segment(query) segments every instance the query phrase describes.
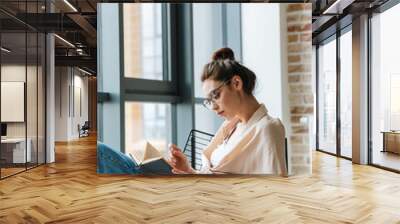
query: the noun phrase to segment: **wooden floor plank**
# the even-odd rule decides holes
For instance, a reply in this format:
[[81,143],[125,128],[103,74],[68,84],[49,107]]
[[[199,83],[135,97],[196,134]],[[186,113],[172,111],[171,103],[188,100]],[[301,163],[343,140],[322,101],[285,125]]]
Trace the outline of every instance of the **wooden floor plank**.
[[96,138],[93,136],[68,143],[60,143],[56,145],[56,163],[42,166],[0,181],[0,223],[211,223],[400,223],[400,175],[368,166],[355,165],[348,161],[318,152],[313,153],[313,174],[309,176],[295,176],[287,178],[267,176],[227,176],[214,178],[209,176],[171,177],[141,177],[125,175],[97,175],[96,170]]

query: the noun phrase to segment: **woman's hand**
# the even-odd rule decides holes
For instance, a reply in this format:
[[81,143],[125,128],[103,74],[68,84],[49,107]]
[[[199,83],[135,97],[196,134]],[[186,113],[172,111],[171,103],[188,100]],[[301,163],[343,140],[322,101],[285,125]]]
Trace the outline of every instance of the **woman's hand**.
[[170,153],[171,157],[170,164],[173,168],[172,172],[176,174],[192,174],[196,172],[190,167],[190,166],[185,155],[182,152],[176,145],[172,144],[169,145]]

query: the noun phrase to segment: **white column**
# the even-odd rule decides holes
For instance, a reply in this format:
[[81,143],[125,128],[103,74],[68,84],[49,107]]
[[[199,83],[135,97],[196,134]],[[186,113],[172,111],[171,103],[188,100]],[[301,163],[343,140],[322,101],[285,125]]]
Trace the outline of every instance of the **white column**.
[[55,46],[54,41],[54,34],[47,34],[46,39],[46,45],[47,49],[46,56],[47,65],[46,72],[46,83],[47,87],[46,98],[46,146],[46,163],[51,163],[55,161],[55,147],[54,143],[55,131],[55,55],[54,50]]
[[367,38],[368,32],[368,19],[367,15],[363,15],[353,20],[352,28],[352,53],[352,71],[353,75],[352,82],[352,93],[353,97],[352,106],[352,159],[354,163],[363,164],[368,164],[368,63],[367,59],[368,57],[368,42]]

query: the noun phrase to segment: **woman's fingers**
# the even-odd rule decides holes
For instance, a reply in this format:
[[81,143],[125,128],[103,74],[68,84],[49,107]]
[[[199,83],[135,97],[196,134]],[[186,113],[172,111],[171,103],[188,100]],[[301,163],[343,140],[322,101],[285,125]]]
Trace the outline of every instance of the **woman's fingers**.
[[173,144],[169,144],[170,154],[171,155],[170,159],[170,163],[173,168],[174,171],[173,172],[177,174],[184,174],[189,172],[189,169],[187,161],[186,155],[183,154],[180,148]]
[[179,151],[179,147],[178,147],[174,144],[170,144],[167,146],[171,149],[169,150],[173,150],[176,149],[174,150],[178,149]]
[[172,172],[172,173],[177,174],[186,174],[188,173],[177,169],[173,169]]
[[171,157],[177,159],[183,159],[187,158],[185,156],[179,148],[174,144],[171,144],[169,145]]
[[176,149],[172,151],[173,156],[177,158],[178,159],[185,159],[186,158],[184,154],[178,149],[177,151]]

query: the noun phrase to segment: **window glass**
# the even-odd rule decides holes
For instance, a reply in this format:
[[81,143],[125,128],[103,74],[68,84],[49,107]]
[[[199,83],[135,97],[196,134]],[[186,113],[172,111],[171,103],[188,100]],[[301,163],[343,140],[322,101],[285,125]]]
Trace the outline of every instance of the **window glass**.
[[210,62],[212,54],[219,48],[223,47],[222,21],[221,10],[222,4],[220,3],[207,4],[201,3],[202,4],[196,3],[198,4],[193,4],[193,49],[194,73],[195,97],[204,97],[202,89],[202,84],[200,79],[203,67],[206,63]]
[[371,119],[372,123],[371,127],[372,141],[372,163],[393,169],[400,170],[400,112],[399,108],[400,88],[400,64],[398,60],[398,53],[400,50],[400,30],[393,27],[398,27],[398,21],[400,21],[400,6],[399,4],[383,12],[373,16],[371,22],[372,35],[371,39],[372,43],[372,53],[371,57],[372,61],[371,86]]
[[341,155],[351,158],[352,156],[352,35],[351,30],[340,37],[340,88],[340,110],[341,132]]
[[318,105],[319,109],[318,136],[319,149],[327,152],[336,153],[336,40],[333,40],[323,45],[320,45],[318,49],[319,50],[318,59],[319,66],[318,77]]
[[148,141],[158,149],[167,155],[167,146],[171,141],[171,105],[162,103],[152,103],[130,102],[125,102],[125,149],[126,153],[130,152],[139,144],[144,141]]
[[123,4],[123,11],[124,55],[124,77],[158,80],[163,80],[163,74],[162,70],[163,62],[162,51],[163,53],[162,34],[162,4],[144,4],[137,3],[133,4]]

